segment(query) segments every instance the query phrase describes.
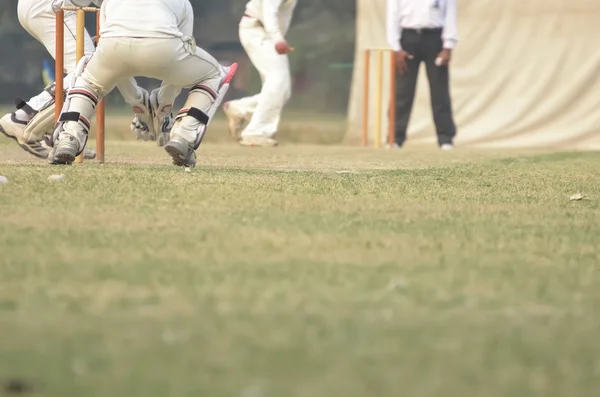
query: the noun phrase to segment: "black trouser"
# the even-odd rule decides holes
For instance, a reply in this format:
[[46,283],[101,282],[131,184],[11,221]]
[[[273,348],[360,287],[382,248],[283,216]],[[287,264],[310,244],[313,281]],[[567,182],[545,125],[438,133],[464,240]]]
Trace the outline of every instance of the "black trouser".
[[442,29],[417,30],[405,29],[402,34],[401,45],[404,50],[411,54],[414,58],[407,61],[408,71],[401,75],[397,76],[396,93],[396,115],[395,140],[398,145],[402,145],[406,138],[406,133],[413,105],[419,69],[421,62],[425,62],[429,83],[433,116],[438,138],[439,145],[451,143],[456,133],[456,127],[453,119],[449,85],[449,68],[445,66],[436,66],[435,61],[443,47],[442,34]]

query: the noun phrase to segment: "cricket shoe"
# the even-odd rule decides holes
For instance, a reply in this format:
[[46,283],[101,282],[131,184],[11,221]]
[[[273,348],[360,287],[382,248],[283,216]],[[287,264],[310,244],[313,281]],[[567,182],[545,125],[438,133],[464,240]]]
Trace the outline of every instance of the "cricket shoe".
[[[222,67],[226,74],[222,79],[215,99],[211,106],[206,112],[205,116],[208,121],[204,125],[201,121],[196,132],[196,140],[192,144],[182,137],[170,133],[170,138],[165,146],[165,150],[173,159],[173,164],[179,166],[194,167],[196,163],[196,156],[195,151],[200,145],[206,132],[208,125],[212,119],[220,105],[230,85],[230,83],[237,69],[237,63],[233,63],[230,67]],[[185,116],[189,117],[188,112],[190,108],[180,110],[175,120],[174,127],[176,131],[180,126],[178,125]]]
[[24,131],[27,125],[26,121],[19,120],[14,113],[9,113],[0,119],[0,132],[9,138],[14,139],[22,149],[36,157],[44,159],[47,158],[50,150],[42,144],[42,140],[30,143],[25,141],[24,136]]
[[[86,160],[93,160],[96,158],[97,154],[95,150],[93,149],[89,149],[85,148],[83,152],[83,158]],[[44,140],[40,142],[42,146],[46,148],[49,154],[52,149],[52,147],[51,136],[47,135],[45,135],[43,139]]]
[[69,135],[63,134],[55,143],[48,157],[48,163],[55,165],[71,165],[77,156],[79,149],[79,143],[73,136]]
[[192,168],[196,166],[196,154],[193,145],[186,140],[182,138],[177,136],[172,136],[168,142],[165,146],[165,150],[172,157],[174,165]]
[[242,137],[239,143],[241,146],[250,147],[275,147],[279,145],[278,141],[274,139],[261,136],[245,136],[247,137]]
[[84,159],[88,160],[92,160],[95,159],[97,154],[95,150],[91,149],[84,149],[83,154]]
[[239,141],[241,137],[242,128],[244,120],[244,116],[238,112],[231,106],[231,102],[229,101],[224,103],[223,108],[224,113],[227,119],[228,125],[228,129],[231,135],[234,140]]

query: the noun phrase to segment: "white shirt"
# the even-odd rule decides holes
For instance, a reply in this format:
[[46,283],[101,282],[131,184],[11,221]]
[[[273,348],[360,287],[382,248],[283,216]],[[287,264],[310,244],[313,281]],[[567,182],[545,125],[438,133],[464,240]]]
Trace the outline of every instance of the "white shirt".
[[443,40],[443,47],[447,49],[453,49],[458,42],[457,25],[457,0],[387,0],[387,35],[388,43],[392,50],[397,51],[401,50],[400,40],[403,29],[436,28],[443,28],[442,38]]
[[104,0],[101,7],[101,37],[125,37],[158,38],[188,37],[193,36],[194,14],[189,0]]
[[288,31],[290,26],[294,10],[296,6],[297,0],[250,0],[247,4],[245,14],[260,21],[262,24],[269,38],[276,42],[285,40],[285,35]]

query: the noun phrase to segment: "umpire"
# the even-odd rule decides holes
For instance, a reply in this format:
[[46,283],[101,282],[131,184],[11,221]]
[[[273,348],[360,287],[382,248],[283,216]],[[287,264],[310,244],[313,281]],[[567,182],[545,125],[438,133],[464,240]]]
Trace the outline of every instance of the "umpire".
[[394,52],[398,74],[396,92],[396,114],[395,147],[402,147],[406,139],[406,133],[412,109],[420,64],[425,63],[430,89],[433,117],[435,124],[440,148],[450,151],[453,147],[453,140],[456,133],[456,127],[453,119],[449,85],[449,66],[453,49],[458,41],[457,35],[456,0],[387,0],[387,36],[389,44]]

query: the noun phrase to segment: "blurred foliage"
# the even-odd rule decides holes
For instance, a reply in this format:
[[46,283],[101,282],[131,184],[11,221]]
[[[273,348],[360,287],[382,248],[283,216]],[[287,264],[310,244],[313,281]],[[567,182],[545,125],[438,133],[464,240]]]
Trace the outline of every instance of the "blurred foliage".
[[[329,65],[340,63],[353,63],[356,5],[354,0],[299,0],[288,39],[296,51],[289,57],[294,83],[294,95],[289,107],[300,109],[328,111],[345,111],[350,87],[351,69],[334,69]],[[37,93],[43,85],[41,67],[43,59],[49,59],[49,55],[41,44],[26,33],[19,23],[17,17],[17,0],[0,0],[0,51],[2,55],[0,65],[0,103],[10,103],[15,96],[28,97]],[[243,52],[238,42],[237,24],[243,14],[246,0],[191,0],[195,14],[195,34],[198,44],[206,49],[219,59],[219,54],[211,50],[219,45],[228,44]],[[238,94],[251,94],[261,86],[258,74],[254,71],[252,82],[247,91]],[[117,104],[123,103],[118,93],[111,93],[108,103]],[[140,78],[140,84],[153,86],[157,83]],[[93,18],[90,18],[88,28],[93,29]]]

